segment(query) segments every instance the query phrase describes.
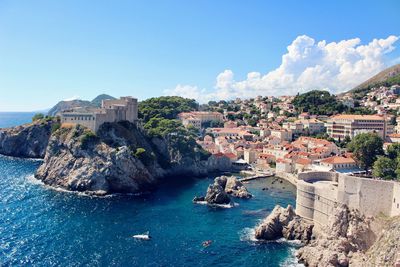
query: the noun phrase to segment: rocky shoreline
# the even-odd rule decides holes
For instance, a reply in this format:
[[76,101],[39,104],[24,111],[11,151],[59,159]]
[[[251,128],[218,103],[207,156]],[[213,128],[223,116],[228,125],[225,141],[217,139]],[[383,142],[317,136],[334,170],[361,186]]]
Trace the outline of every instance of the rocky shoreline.
[[118,193],[139,193],[153,190],[161,180],[171,176],[182,176],[187,175],[201,177],[221,170],[218,161],[212,161],[198,157],[199,154],[187,155],[174,148],[165,138],[151,138],[130,122],[104,123],[96,135],[80,125],[76,125],[54,129],[55,120],[47,119],[7,129],[0,129],[0,154],[17,157],[34,158],[43,158],[43,163],[36,172],[35,177],[47,185],[53,187],[71,191],[84,192],[91,195],[104,195]]
[[[255,229],[255,238],[259,240],[275,240],[283,237],[288,240],[299,240],[303,246],[297,251],[296,256],[299,262],[311,267],[324,266],[364,266],[373,260],[380,263],[372,266],[392,266],[391,262],[383,259],[375,260],[370,254],[372,249],[378,245],[375,241],[377,238],[377,231],[373,231],[372,224],[374,218],[368,218],[362,215],[356,210],[350,210],[347,206],[343,205],[337,206],[334,213],[330,215],[328,225],[317,227],[298,216],[290,204],[286,209],[278,205],[274,209]],[[398,234],[400,230],[400,225],[398,222],[387,229],[392,229],[394,225]],[[389,236],[383,231],[384,235],[380,239],[385,238],[391,240]],[[392,239],[392,249],[398,247]]]

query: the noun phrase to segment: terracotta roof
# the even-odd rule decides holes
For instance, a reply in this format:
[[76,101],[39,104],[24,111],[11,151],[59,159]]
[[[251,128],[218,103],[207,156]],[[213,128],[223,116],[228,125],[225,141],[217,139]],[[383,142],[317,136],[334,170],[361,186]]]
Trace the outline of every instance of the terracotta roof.
[[321,161],[322,162],[330,164],[353,164],[355,163],[354,159],[346,157],[338,156],[334,156],[327,158]]
[[309,159],[304,158],[300,158],[296,160],[296,164],[307,165],[311,164],[311,160]]
[[341,115],[336,115],[331,117],[331,119],[336,119],[353,120],[382,120],[384,119],[383,116],[375,115],[362,115],[344,114],[339,114]]

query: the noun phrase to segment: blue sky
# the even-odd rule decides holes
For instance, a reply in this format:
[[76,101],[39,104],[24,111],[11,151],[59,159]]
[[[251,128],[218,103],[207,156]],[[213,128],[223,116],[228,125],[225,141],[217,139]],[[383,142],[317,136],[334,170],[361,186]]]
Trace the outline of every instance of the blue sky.
[[[11,1],[0,1],[0,111],[28,111],[48,108],[60,100],[76,97],[90,99],[101,93],[107,93],[115,96],[132,95],[140,99],[167,94],[177,94],[205,101],[210,99],[261,94],[265,95],[309,90],[320,85],[334,92],[342,90],[389,65],[400,62],[399,42],[400,28],[400,1],[314,1],[275,1],[271,3],[264,1],[86,1]],[[364,45],[368,47],[356,49],[344,57],[349,62],[343,65],[331,59],[337,54]],[[340,41],[361,39],[344,45],[337,45]],[[299,55],[287,52],[291,43]],[[287,58],[288,63],[282,59],[284,54],[290,54]],[[374,38],[383,40],[373,44]],[[376,53],[372,59],[366,54]],[[320,53],[331,55],[328,59]],[[324,40],[326,45],[317,45]],[[294,65],[293,57],[297,58]]]

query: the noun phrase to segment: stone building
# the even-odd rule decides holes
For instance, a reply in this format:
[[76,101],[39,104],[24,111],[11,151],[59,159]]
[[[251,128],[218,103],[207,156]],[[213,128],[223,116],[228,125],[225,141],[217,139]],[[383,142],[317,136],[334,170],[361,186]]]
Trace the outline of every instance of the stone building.
[[215,122],[222,123],[223,121],[223,114],[222,114],[218,112],[194,111],[192,112],[183,112],[179,114],[178,115],[179,119],[183,122],[182,123],[185,127],[192,126],[196,128],[200,129],[203,123],[210,122]]
[[138,102],[136,98],[130,97],[121,97],[120,99],[112,100],[102,100],[102,108],[75,108],[71,110],[64,110],[61,114],[61,123],[66,124],[79,124],[91,129],[95,134],[103,123],[109,122],[128,121],[134,123],[138,120]]

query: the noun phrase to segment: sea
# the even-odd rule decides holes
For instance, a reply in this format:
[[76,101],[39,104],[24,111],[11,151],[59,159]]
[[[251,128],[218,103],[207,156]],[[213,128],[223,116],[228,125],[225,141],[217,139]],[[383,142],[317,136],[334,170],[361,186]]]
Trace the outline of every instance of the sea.
[[[289,183],[271,178],[252,181],[245,185],[254,197],[248,200],[235,199],[235,206],[230,208],[206,206],[192,203],[192,197],[205,194],[207,187],[213,180],[213,176],[201,179],[192,177],[177,177],[166,180],[153,192],[141,195],[115,195],[104,197],[96,197],[51,189],[34,178],[34,173],[42,162],[38,160],[24,159],[0,156],[0,266],[250,266],[298,266],[294,253],[298,247],[298,243],[281,240],[270,242],[261,242],[254,240],[254,227],[271,212],[275,205],[295,205],[295,188]],[[0,113],[0,128],[13,126],[30,121],[32,116],[25,113]],[[148,241],[133,239],[133,235],[140,234],[148,232],[152,238]],[[212,243],[207,247],[202,246],[207,239]]]

